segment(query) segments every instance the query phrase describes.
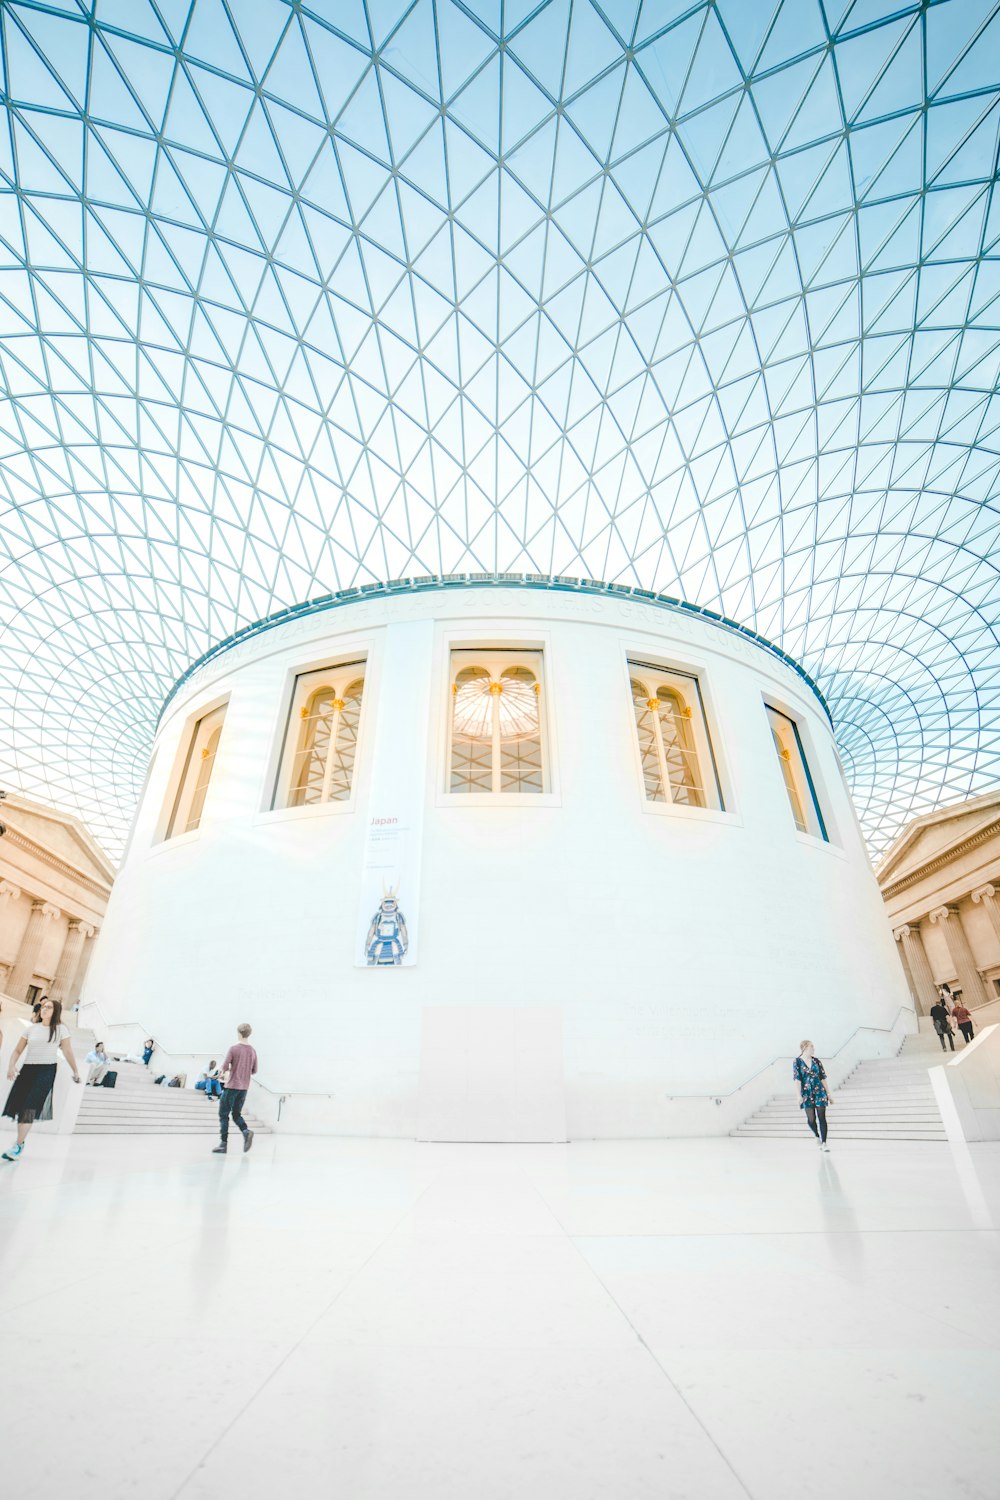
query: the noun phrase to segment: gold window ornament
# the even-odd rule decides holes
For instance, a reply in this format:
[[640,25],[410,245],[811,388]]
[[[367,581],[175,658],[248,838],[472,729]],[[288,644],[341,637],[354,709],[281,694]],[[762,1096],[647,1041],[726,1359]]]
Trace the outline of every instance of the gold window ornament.
[[693,676],[642,662],[629,661],[630,684],[645,799],[651,803],[723,810],[724,804],[698,679]]
[[351,661],[296,676],[283,753],[275,805],[281,807],[301,807],[348,802],[352,794],[364,689],[364,661]]
[[451,654],[451,707],[449,789],[452,793],[511,794],[538,794],[545,790],[541,704],[541,652],[455,649]]
[[201,824],[208,790],[212,779],[227,706],[223,704],[197,720],[190,732],[183,750],[183,764],[166,829],[165,838],[195,831]]

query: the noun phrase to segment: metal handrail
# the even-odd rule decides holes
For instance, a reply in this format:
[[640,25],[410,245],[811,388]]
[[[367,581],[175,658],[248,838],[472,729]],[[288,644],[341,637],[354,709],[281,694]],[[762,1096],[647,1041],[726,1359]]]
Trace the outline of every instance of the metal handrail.
[[[791,1054],[781,1054],[774,1057],[742,1082],[726,1092],[719,1094],[705,1091],[695,1094],[670,1094],[665,1097],[672,1099],[699,1098],[714,1098],[718,1102],[732,1097],[774,1066],[785,1061],[794,1060]],[[891,1025],[887,1027],[879,1027],[859,1024],[829,1058],[831,1062],[838,1057],[861,1031],[882,1033],[887,1035],[894,1031],[901,1014],[917,1015],[912,1007],[900,1005]]]
[[[734,1096],[775,1065],[792,1059],[790,1054],[780,1054],[768,1061],[742,1082],[726,1092],[702,1091],[698,1093],[665,1095],[669,1099],[715,1099],[717,1103]],[[889,1035],[895,1028],[902,1014],[917,1015],[912,1007],[900,1005],[890,1026],[882,1027],[859,1024],[829,1058],[831,1062],[843,1052],[860,1032],[865,1031]],[[252,1082],[281,1103],[292,1095],[290,1091],[273,1088],[255,1077]],[[294,1098],[333,1098],[337,1095],[332,1091],[312,1091],[294,1090]],[[175,1052],[188,1056],[198,1055],[190,1049],[180,1048],[175,1049],[158,1043],[166,1053]],[[141,1021],[110,1023],[105,1020],[104,1025],[134,1025],[141,1029],[146,1029]],[[96,1007],[100,1013],[99,1001],[87,1001]]]
[[[85,1004],[94,1006],[100,1014],[103,1026],[107,1028],[115,1026],[134,1026],[152,1036],[154,1031],[140,1019],[117,1022],[108,1021],[104,1016],[98,1001],[89,999]],[[159,1049],[167,1054],[198,1057],[202,1052],[207,1058],[210,1054],[204,1049],[193,1049],[189,1047],[174,1047],[158,1039],[154,1038]],[[272,1088],[254,1076],[253,1083],[272,1096],[281,1100],[289,1097],[288,1092]],[[331,1098],[336,1096],[330,1092],[295,1090],[295,1097]]]

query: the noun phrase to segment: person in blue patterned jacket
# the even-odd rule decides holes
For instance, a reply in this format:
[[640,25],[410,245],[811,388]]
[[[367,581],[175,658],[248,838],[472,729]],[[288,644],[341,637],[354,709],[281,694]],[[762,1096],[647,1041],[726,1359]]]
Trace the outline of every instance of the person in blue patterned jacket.
[[826,1073],[822,1063],[814,1054],[813,1042],[805,1040],[800,1043],[800,1053],[793,1063],[793,1074],[799,1086],[801,1099],[800,1107],[805,1109],[809,1127],[818,1140],[821,1150],[828,1151],[826,1110],[830,1102],[826,1084]]

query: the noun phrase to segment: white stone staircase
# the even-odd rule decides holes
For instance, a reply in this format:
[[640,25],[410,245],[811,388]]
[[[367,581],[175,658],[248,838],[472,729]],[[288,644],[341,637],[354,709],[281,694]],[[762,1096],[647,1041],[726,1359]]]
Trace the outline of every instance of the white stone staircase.
[[[831,1142],[835,1139],[946,1141],[946,1136],[927,1070],[945,1060],[936,1034],[908,1035],[898,1056],[861,1062],[838,1089],[833,1091],[828,1120]],[[740,1137],[812,1139],[796,1090],[773,1098],[766,1105],[731,1133]],[[960,1050],[963,1042],[958,1036],[955,1049]]]
[[[155,1085],[156,1071],[138,1063],[111,1062],[118,1075],[116,1088],[85,1087],[75,1127],[75,1134],[178,1134],[219,1135],[218,1100],[206,1100],[204,1092],[192,1088],[172,1089]],[[263,1132],[267,1129],[246,1110],[243,1117],[255,1132]],[[234,1126],[230,1132],[239,1135]],[[81,1076],[86,1079],[86,1069]]]

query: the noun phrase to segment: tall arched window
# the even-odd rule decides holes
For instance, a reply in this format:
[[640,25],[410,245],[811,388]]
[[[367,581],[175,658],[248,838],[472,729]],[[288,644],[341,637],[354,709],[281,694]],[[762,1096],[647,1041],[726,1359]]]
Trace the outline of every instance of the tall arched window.
[[296,678],[275,803],[279,807],[302,807],[349,801],[351,796],[364,686],[364,663],[356,661],[302,674]]
[[453,650],[452,655],[451,690],[452,698],[449,790],[456,793],[533,794],[545,791],[541,714],[541,652],[518,652]]
[[200,826],[207,794],[213,772],[226,711],[226,703],[197,719],[190,733],[185,752],[184,763],[164,836],[168,839],[176,835],[194,831]]
[[793,719],[770,705],[765,704],[771,735],[796,828],[800,831],[828,841],[828,835],[804,751],[798,726]]
[[722,810],[724,805],[697,677],[630,661],[630,681],[645,794],[649,802]]

